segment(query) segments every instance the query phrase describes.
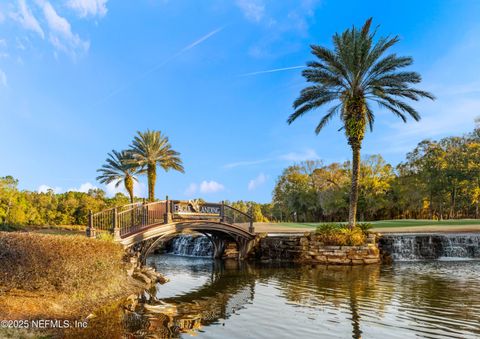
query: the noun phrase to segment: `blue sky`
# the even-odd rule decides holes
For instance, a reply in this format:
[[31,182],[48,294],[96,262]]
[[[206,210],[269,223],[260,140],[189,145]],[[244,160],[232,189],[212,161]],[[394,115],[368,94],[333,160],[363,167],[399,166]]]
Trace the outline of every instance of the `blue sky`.
[[[422,87],[433,92],[438,98],[436,102],[424,101],[416,104],[423,117],[422,121],[405,123],[378,109],[374,132],[366,136],[363,154],[382,154],[389,162],[396,164],[404,159],[406,153],[424,138],[437,138],[471,131],[475,117],[480,115],[480,1],[360,1],[306,0],[290,1],[242,0],[231,1],[157,0],[119,1],[97,0],[13,0],[0,2],[0,87],[1,147],[0,176],[12,175],[19,179],[21,189],[37,190],[51,187],[61,192],[70,189],[85,190],[93,186],[105,188],[94,180],[109,150],[126,148],[137,130],[157,129],[169,136],[173,147],[182,154],[187,173],[159,173],[156,195],[185,199],[200,196],[208,200],[241,199],[269,202],[276,178],[286,166],[300,160],[320,159],[327,163],[348,160],[350,152],[338,121],[333,121],[318,137],[313,132],[322,112],[312,112],[289,127],[286,123],[292,103],[305,83],[299,67],[312,59],[309,49],[311,43],[331,46],[331,35],[373,17],[381,35],[398,34],[402,39],[393,52],[414,57],[415,63],[412,68],[423,75]],[[136,193],[145,195],[146,180],[143,176]]]

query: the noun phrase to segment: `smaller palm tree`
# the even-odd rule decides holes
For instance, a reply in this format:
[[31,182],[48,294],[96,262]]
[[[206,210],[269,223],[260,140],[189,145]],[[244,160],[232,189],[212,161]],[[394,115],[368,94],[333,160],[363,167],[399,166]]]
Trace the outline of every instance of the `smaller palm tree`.
[[125,188],[129,195],[131,203],[133,203],[134,195],[134,182],[139,180],[135,176],[139,173],[139,168],[133,161],[133,157],[131,153],[132,152],[124,151],[119,152],[112,149],[112,153],[109,153],[105,163],[97,172],[103,173],[96,178],[100,183],[105,184],[115,183],[115,187],[118,187],[123,182]]
[[168,138],[159,131],[148,130],[144,132],[138,131],[130,147],[129,151],[132,155],[135,163],[142,168],[140,173],[146,173],[148,180],[148,193],[149,201],[154,201],[154,194],[156,179],[156,170],[157,164],[166,171],[172,169],[184,173],[184,168],[180,157],[180,153],[173,150]]

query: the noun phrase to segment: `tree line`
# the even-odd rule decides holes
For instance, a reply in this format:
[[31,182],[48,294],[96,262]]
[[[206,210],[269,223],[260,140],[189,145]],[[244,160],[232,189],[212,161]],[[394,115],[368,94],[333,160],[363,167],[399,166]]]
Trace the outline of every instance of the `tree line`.
[[[417,219],[429,219],[480,218],[480,125],[471,133],[460,137],[447,137],[438,141],[428,140],[421,141],[406,157],[405,161],[394,167],[383,159],[381,155],[373,155],[361,159],[359,175],[358,218],[363,221],[410,218]],[[351,182],[351,162],[324,164],[318,161],[306,161],[286,168],[277,180],[273,193],[273,199],[269,213],[270,219],[281,221],[344,221],[348,219]]]
[[97,211],[116,206],[128,204],[130,199],[122,193],[118,193],[112,198],[107,197],[105,191],[98,189],[92,189],[87,192],[81,192],[71,191],[63,193],[56,193],[51,189],[46,192],[22,191],[18,190],[18,180],[10,176],[0,177],[0,229],[15,226],[37,225],[41,226],[48,225],[87,225],[88,215],[90,210]]
[[[125,205],[131,202],[131,198],[123,193],[118,193],[109,198],[103,189],[91,189],[87,192],[70,191],[63,193],[56,193],[51,189],[45,192],[22,190],[18,188],[19,181],[11,176],[0,177],[0,230],[18,226],[47,226],[70,225],[87,225],[89,211],[96,212],[110,208]],[[224,202],[246,213],[252,213],[256,222],[269,221],[268,217],[271,204],[261,204],[249,201],[240,201],[232,202]],[[133,197],[134,202],[142,202],[147,200],[139,197]]]

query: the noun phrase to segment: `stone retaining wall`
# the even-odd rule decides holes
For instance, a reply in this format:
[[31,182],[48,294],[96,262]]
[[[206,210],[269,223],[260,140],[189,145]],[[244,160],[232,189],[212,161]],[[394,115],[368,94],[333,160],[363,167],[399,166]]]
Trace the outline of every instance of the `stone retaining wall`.
[[380,262],[380,255],[374,234],[369,235],[367,244],[362,246],[327,246],[320,242],[319,237],[314,234],[305,234],[303,235],[265,236],[260,239],[257,246],[254,251],[255,258],[259,260],[277,260],[336,265],[354,265],[375,264]]

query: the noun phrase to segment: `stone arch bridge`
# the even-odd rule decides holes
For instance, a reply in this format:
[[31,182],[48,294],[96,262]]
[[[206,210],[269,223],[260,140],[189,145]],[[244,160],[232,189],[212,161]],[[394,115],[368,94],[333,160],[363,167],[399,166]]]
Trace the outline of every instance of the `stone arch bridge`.
[[201,233],[207,236],[213,244],[214,252],[214,258],[221,258],[227,245],[232,242],[236,245],[238,252],[238,259],[245,259],[252,248],[255,237],[252,216],[224,203],[210,203],[197,200],[184,201],[180,200],[166,200],[147,203],[135,203],[102,211],[97,213],[90,213],[86,236],[95,237],[98,232],[112,232],[115,241],[121,244],[132,254],[140,255],[140,261],[145,262],[146,257],[162,242],[170,239],[181,233],[191,231]]

